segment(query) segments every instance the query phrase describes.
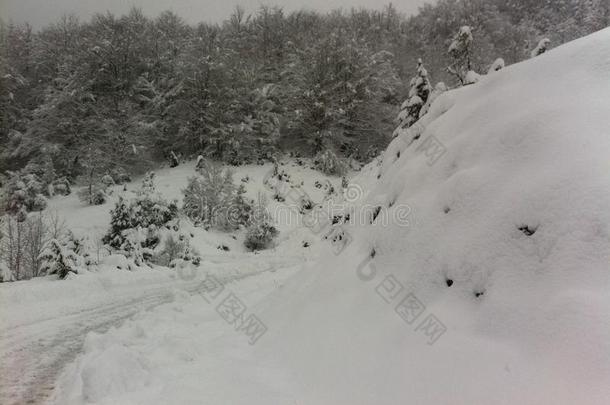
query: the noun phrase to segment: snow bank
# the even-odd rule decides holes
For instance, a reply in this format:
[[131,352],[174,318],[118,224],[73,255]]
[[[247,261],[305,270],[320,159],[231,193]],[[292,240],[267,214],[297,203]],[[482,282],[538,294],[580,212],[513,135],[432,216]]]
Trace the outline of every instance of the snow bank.
[[[396,403],[453,404],[505,403],[604,404],[610,397],[610,139],[608,131],[610,104],[610,30],[603,31],[480,79],[480,83],[440,95],[428,115],[408,131],[399,130],[385,154],[378,175],[362,182],[372,189],[362,206],[380,206],[391,221],[346,227],[354,241],[337,257],[329,256],[308,274],[300,274],[281,296],[275,297],[266,316],[275,320],[266,355],[275,357],[280,349],[285,367],[303,386],[296,396],[304,403]],[[400,313],[403,298],[413,306],[402,319]],[[438,320],[437,329],[427,328],[429,320]],[[408,211],[412,221],[399,220]]]

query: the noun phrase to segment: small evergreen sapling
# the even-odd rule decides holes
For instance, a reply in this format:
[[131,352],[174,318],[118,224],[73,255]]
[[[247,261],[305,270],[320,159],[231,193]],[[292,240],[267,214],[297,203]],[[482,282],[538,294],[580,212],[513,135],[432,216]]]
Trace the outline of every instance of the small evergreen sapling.
[[432,90],[432,87],[426,70],[421,59],[418,58],[417,75],[411,79],[410,83],[409,98],[403,103],[399,117],[401,127],[407,128],[413,125],[420,117],[420,112],[427,101]]
[[473,37],[471,27],[467,26],[462,26],[454,37],[449,47],[448,52],[452,59],[452,63],[447,69],[447,71],[457,77],[461,84],[464,85],[471,84],[478,80],[478,75],[472,69],[472,65],[471,61]]
[[267,249],[271,246],[273,239],[277,236],[279,232],[272,223],[271,219],[266,208],[267,206],[266,199],[259,193],[258,200],[256,205],[247,230],[244,244],[247,249],[254,251]]
[[65,279],[69,274],[78,274],[78,265],[81,259],[73,250],[59,242],[58,240],[52,239],[45,250],[41,254],[40,258],[43,262],[42,271],[50,275],[57,274],[60,279]]
[[7,185],[6,200],[4,203],[6,212],[13,215],[17,215],[22,211],[28,212],[37,211],[41,211],[45,209],[47,205],[47,201],[43,194],[44,189],[43,184],[38,176],[32,173],[26,174],[22,172],[9,172],[9,180]]

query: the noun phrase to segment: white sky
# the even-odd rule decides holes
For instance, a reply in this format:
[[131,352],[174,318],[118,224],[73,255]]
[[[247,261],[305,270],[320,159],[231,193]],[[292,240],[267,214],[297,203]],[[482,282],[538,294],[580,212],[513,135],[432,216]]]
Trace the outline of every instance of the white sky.
[[[155,16],[164,10],[169,9],[174,11],[189,23],[195,23],[200,21],[217,22],[226,18],[237,4],[242,5],[248,12],[252,12],[261,4],[278,5],[287,11],[291,11],[305,8],[323,11],[341,7],[348,9],[352,7],[382,8],[390,0],[218,0],[0,0],[0,18],[6,22],[13,21],[17,23],[28,22],[38,28],[56,20],[63,14],[75,14],[82,19],[88,19],[93,13],[110,11],[116,14],[121,14],[127,11],[133,6],[140,7],[148,16]],[[396,0],[392,3],[399,11],[410,14],[415,12],[419,6],[432,0]]]

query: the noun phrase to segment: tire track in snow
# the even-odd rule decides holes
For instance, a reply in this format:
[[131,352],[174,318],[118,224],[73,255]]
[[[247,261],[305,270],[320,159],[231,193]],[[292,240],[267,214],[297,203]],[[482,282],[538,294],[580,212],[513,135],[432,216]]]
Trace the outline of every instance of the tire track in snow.
[[[19,325],[3,330],[0,334],[0,405],[35,404],[44,403],[53,393],[56,381],[66,365],[73,361],[82,350],[86,335],[91,332],[102,333],[130,318],[139,312],[149,310],[159,305],[174,301],[174,288],[182,288],[192,295],[203,291],[200,278],[188,284],[174,284],[149,290],[135,299],[131,296],[122,298],[112,297],[113,301],[97,307],[78,310],[74,312]],[[224,282],[230,282],[257,275],[264,272],[276,270],[279,263],[275,263],[268,268],[244,274],[229,274],[219,279]],[[286,268],[297,263],[282,263]]]

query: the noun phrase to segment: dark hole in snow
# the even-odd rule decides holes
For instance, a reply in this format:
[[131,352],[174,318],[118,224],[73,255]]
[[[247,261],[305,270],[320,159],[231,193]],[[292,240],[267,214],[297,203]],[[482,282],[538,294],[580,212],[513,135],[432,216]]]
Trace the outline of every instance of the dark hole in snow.
[[444,210],[443,210],[445,214],[448,214],[451,210],[451,208],[446,206],[445,208],[444,206]]
[[302,245],[304,248],[305,246],[305,248],[310,246],[309,242],[305,241],[304,241]]
[[371,222],[371,224],[373,223],[379,214],[381,210],[381,206],[377,206],[374,211],[373,214]]
[[414,140],[418,140],[420,138],[421,134],[416,135],[413,139]]
[[401,154],[400,150],[399,152],[398,150],[396,154],[397,159],[400,158]]
[[446,284],[449,288],[450,287],[453,285],[453,280],[451,279],[446,279],[445,282],[446,280]]
[[377,179],[380,179],[381,178],[381,174],[378,174],[377,177]]
[[482,296],[483,294],[484,296],[484,291],[475,291],[474,294],[476,298],[478,298]]
[[376,251],[374,248],[371,250],[370,257],[373,258],[376,256]]
[[217,249],[225,251],[229,251],[230,250],[229,247],[223,244],[217,247]]
[[531,236],[532,235],[536,232],[538,227],[536,225],[535,227],[526,225],[523,225],[517,228],[527,236]]

